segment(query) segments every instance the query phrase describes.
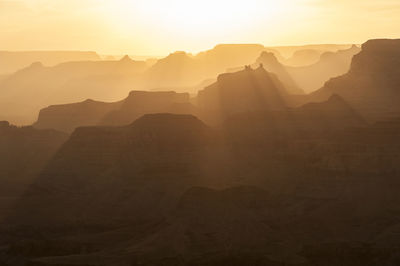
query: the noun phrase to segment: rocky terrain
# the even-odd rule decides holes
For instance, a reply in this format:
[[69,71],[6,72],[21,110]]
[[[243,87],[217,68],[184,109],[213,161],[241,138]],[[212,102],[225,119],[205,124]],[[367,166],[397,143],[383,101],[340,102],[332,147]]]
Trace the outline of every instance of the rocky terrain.
[[[0,265],[43,266],[57,265],[68,266],[196,265],[207,266],[227,265],[294,266],[338,265],[353,266],[398,265],[400,261],[400,199],[398,191],[400,186],[400,116],[397,103],[399,40],[373,40],[364,44],[360,53],[354,56],[348,73],[330,80],[320,89],[310,94],[295,94],[291,85],[297,83],[288,69],[272,54],[264,51],[259,59],[263,64],[219,75],[216,81],[202,89],[194,99],[188,93],[133,91],[122,101],[107,103],[90,100],[73,104],[51,106],[42,110],[35,127],[15,127],[6,122],[0,122],[0,156],[7,159],[0,162],[0,179],[6,186],[1,188],[3,212],[0,223]],[[342,55],[346,63],[358,47],[322,55],[321,60],[337,62]],[[177,54],[190,64],[197,64],[196,56]],[[177,72],[156,70],[168,78]],[[246,47],[255,53],[261,46]],[[218,56],[210,51],[202,57]],[[72,133],[67,135],[53,129]]]

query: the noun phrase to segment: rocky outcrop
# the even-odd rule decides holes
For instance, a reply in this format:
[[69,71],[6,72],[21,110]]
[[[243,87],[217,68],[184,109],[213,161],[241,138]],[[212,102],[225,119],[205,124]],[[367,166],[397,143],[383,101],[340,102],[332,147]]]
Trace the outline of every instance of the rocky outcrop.
[[285,66],[280,63],[277,59],[273,53],[265,52],[263,52],[258,59],[257,58],[256,64],[262,64],[265,69],[269,72],[275,74],[284,85],[289,93],[294,94],[303,94],[304,92],[296,83],[289,73]]
[[362,52],[355,56],[352,62],[350,71],[344,75],[333,79],[326,83],[324,87],[311,95],[311,99],[315,101],[320,100],[325,100],[333,94],[338,94],[348,102],[359,112],[370,121],[375,121],[400,115],[400,108],[398,103],[400,99],[400,93],[398,89],[400,85],[400,75],[399,71],[400,61],[400,40],[372,40],[365,43],[362,47]]
[[261,66],[255,70],[248,66],[243,70],[238,72],[222,74],[218,78],[217,82],[207,87],[203,90],[199,92],[197,97],[198,105],[203,114],[207,120],[213,123],[220,121],[234,114],[256,111],[269,110],[281,110],[286,108],[286,102],[287,92],[285,88],[276,76],[268,72]]
[[152,113],[196,114],[196,108],[190,103],[189,94],[185,93],[133,91],[122,101],[108,103],[90,100],[78,103],[51,106],[40,111],[38,120],[33,126],[37,128],[50,128],[70,133],[78,127],[84,126],[105,125],[112,125],[116,126],[127,125],[131,123],[142,115]]
[[325,83],[330,79],[344,74],[349,71],[353,56],[360,52],[360,48],[354,45],[349,49],[344,50],[340,50],[336,52],[327,52],[322,54],[319,61],[315,63],[308,66],[298,67],[287,67],[287,70],[294,81],[298,86],[308,93],[315,91],[323,87]]
[[99,124],[104,125],[126,125],[131,123],[142,115],[156,113],[192,114],[195,114],[196,111],[194,106],[190,104],[190,97],[188,93],[178,93],[170,91],[162,92],[132,91],[126,99],[124,100],[119,108],[108,113],[102,118]]
[[35,128],[42,129],[54,129],[70,133],[77,127],[97,125],[104,116],[110,112],[117,109],[121,106],[122,102],[108,103],[89,100],[85,100],[84,102],[61,105],[56,105],[50,106],[41,110],[37,121],[34,125]]

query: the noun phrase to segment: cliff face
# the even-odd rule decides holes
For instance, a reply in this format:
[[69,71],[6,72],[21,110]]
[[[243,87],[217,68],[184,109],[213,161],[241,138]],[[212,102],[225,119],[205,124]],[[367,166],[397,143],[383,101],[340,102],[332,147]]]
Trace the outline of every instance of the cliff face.
[[400,61],[400,40],[373,40],[366,43],[362,46],[362,52],[354,57],[350,71],[344,75],[333,79],[326,83],[324,87],[310,96],[314,100],[323,100],[334,93],[340,95],[347,101],[357,110],[368,119],[374,121],[390,117],[397,116],[400,112],[400,108],[398,104],[400,97],[400,93],[398,89],[400,85],[399,71]]

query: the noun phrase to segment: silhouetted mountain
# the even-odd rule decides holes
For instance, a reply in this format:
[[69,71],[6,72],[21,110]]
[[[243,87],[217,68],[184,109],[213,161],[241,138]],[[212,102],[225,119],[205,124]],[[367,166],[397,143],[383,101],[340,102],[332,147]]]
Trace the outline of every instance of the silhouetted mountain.
[[119,108],[106,114],[99,123],[103,125],[124,125],[129,124],[141,116],[146,114],[157,113],[186,114],[196,114],[196,108],[189,102],[190,98],[188,93],[164,92],[156,92],[132,91],[129,95],[123,102]]
[[[287,88],[288,92],[295,94],[301,94],[304,92],[311,92],[320,88],[331,78],[338,76],[347,72],[350,67],[352,56],[360,51],[359,47],[354,46],[350,49],[336,52],[327,52],[321,55],[317,63],[305,66],[296,67],[285,65],[286,61],[284,60],[278,60],[274,53],[265,52],[261,53],[257,60],[253,65],[255,67],[260,64],[262,64],[266,70],[277,75],[278,77]],[[236,71],[240,68],[230,69],[230,72]]]
[[3,219],[7,209],[34,180],[38,174],[60,146],[67,139],[67,135],[53,130],[37,130],[31,127],[18,127],[10,125],[8,122],[2,121],[0,124],[0,183],[0,207],[1,211],[0,220]]
[[[26,259],[33,258],[44,265],[161,265],[212,265],[242,265],[250,261],[254,265],[323,265],[327,257],[335,265],[363,265],[372,260],[387,261],[387,257],[398,258],[398,221],[396,211],[399,203],[398,186],[400,143],[397,137],[400,128],[398,120],[368,127],[340,96],[332,96],[327,102],[309,104],[298,108],[275,111],[239,114],[229,119],[223,128],[223,140],[216,138],[209,128],[193,116],[164,114],[147,115],[124,127],[89,127],[77,129],[48,165],[34,184],[22,198],[15,212],[8,219],[16,226],[27,224],[42,233],[39,238],[35,236],[29,242],[20,236],[10,236],[15,240],[5,252],[8,257]],[[219,186],[235,188],[214,191],[211,180],[224,180]],[[290,136],[275,125],[292,125]],[[230,150],[228,154],[221,153],[221,140]],[[33,235],[29,229],[21,230],[21,235]],[[384,141],[378,143],[369,141],[370,136]],[[303,129],[315,134],[298,134]],[[232,170],[228,173],[220,170],[227,166]],[[212,166],[219,170],[210,176]]]
[[167,87],[177,87],[192,86],[205,79],[210,77],[206,73],[205,66],[191,55],[187,54],[184,52],[177,52],[171,54],[165,58],[158,60],[151,68],[146,71],[145,76],[145,86],[150,89]]
[[125,57],[119,61],[103,61],[71,62],[65,63],[52,67],[45,67],[39,63],[35,63],[30,66],[11,75],[0,83],[1,99],[0,111],[3,115],[18,116],[23,117],[23,121],[16,121],[22,123],[30,123],[35,120],[40,109],[52,104],[59,104],[80,101],[89,98],[93,98],[101,100],[111,101],[119,99],[126,95],[131,89],[132,83],[138,74],[144,71],[146,67],[146,63],[133,61],[129,57]]
[[212,79],[221,73],[224,73],[229,68],[241,66],[252,63],[262,51],[268,50],[279,56],[279,52],[263,47],[262,45],[242,44],[225,44],[223,45],[218,45],[212,49],[198,54],[194,56],[183,52],[177,52],[171,54],[165,58],[159,60],[147,71],[144,81],[142,85],[144,89],[160,89],[165,88],[179,90],[186,89],[186,91],[196,89],[196,85],[207,79]]
[[190,114],[196,114],[196,108],[189,102],[189,94],[185,93],[165,92],[132,91],[127,98],[121,101],[111,103],[99,102],[91,100],[87,100],[83,102],[70,104],[50,106],[40,111],[38,121],[33,125],[37,128],[49,128],[67,132],[71,132],[81,126],[108,125],[113,125],[120,126],[129,124],[144,114],[159,113]]
[[[68,105],[52,106],[42,111],[37,125],[72,130],[81,124],[97,125],[76,128],[63,145],[57,149],[65,135],[55,131],[13,127],[7,122],[0,122],[0,180],[6,180],[0,200],[0,265],[24,266],[75,265],[107,266],[122,265],[170,265],[223,266],[227,265],[288,266],[342,265],[347,266],[398,265],[400,261],[400,195],[400,113],[398,109],[399,40],[374,40],[364,44],[362,52],[354,57],[350,72],[326,83],[325,87],[309,95],[294,95],[286,88],[293,75],[289,70],[303,70],[316,76],[318,82],[340,69],[359,48],[323,54],[319,63],[301,68],[283,66],[272,53],[262,52],[260,59],[264,64],[255,69],[249,66],[238,72],[218,75],[217,81],[198,93],[196,103],[187,93],[132,91],[126,99],[112,103],[88,101]],[[143,78],[153,72],[157,85],[180,76],[175,70],[187,65],[181,72],[200,77],[207,72],[205,60],[179,52],[162,60],[142,76],[128,75],[132,85],[143,85]],[[238,46],[210,51],[210,58],[233,56]],[[35,64],[21,72],[28,76],[45,67],[40,64]],[[132,66],[132,60],[126,56],[118,63]],[[30,182],[7,183],[16,176]],[[215,128],[211,128],[193,115],[177,113],[193,113]],[[370,124],[363,117],[379,119],[386,118]],[[261,48],[250,46],[248,54]],[[229,64],[239,59],[226,59]]]
[[246,145],[260,145],[260,143],[273,143],[279,140],[285,140],[326,138],[338,134],[338,132],[346,129],[364,127],[367,125],[363,118],[348,105],[340,96],[334,95],[328,101],[320,103],[310,103],[297,108],[289,108],[281,110],[250,112],[235,115],[230,117],[224,124],[225,130],[234,138],[233,142],[237,143],[249,141]]
[[285,86],[288,92],[292,94],[303,94],[304,92],[296,83],[288,72],[285,66],[280,63],[277,59],[274,54],[267,52],[263,52],[257,60],[255,65],[262,64],[267,71],[276,74],[279,79]]
[[399,104],[400,98],[400,93],[398,89],[400,85],[400,75],[399,71],[400,61],[400,40],[372,40],[365,43],[362,47],[362,52],[355,56],[352,62],[350,71],[344,75],[333,79],[326,83],[324,87],[311,95],[311,100],[323,100],[334,93],[340,95],[365,117],[371,120],[377,120],[400,115],[400,108]]
[[295,51],[293,55],[289,58],[283,61],[285,65],[297,67],[310,65],[318,62],[320,58],[322,53],[324,53],[324,51],[312,49],[303,49],[305,50],[301,50]]
[[51,66],[65,62],[72,61],[88,61],[86,60],[94,61],[101,60],[99,56],[95,52],[75,51],[26,51],[22,52],[0,51],[0,74],[11,74],[18,70],[22,69],[26,67],[35,62],[41,62],[47,66]]
[[[205,147],[210,144],[211,133],[207,126],[195,117],[188,115],[156,114],[143,116],[130,125],[123,127],[90,127],[78,128],[50,162],[31,188],[22,198],[17,216],[26,217],[26,222],[30,223],[71,225],[77,221],[98,224],[100,220],[103,226],[143,221],[162,217],[165,212],[184,188],[200,182],[204,158],[206,158]],[[152,208],[151,214],[147,211]]]
[[285,99],[287,96],[287,91],[276,76],[268,72],[261,66],[255,70],[247,66],[244,70],[233,73],[228,73],[218,76],[217,82],[207,87],[198,93],[197,99],[199,108],[207,118],[207,121],[219,121],[234,114],[246,112],[266,110],[280,110],[286,108]]
[[[348,49],[353,45],[349,44],[312,44],[310,45],[290,46],[280,46],[270,47],[268,48],[273,49],[277,51],[281,54],[286,58],[290,58],[293,55],[298,51],[305,50],[315,50],[327,52],[336,52],[340,50],[344,50]],[[281,60],[280,58],[277,59]]]
[[354,45],[350,49],[337,51],[338,52],[327,52],[321,55],[320,60],[316,63],[308,66],[300,67],[287,67],[287,70],[297,85],[305,91],[308,92],[312,92],[323,87],[325,83],[330,79],[341,75],[346,73],[350,69],[351,61],[354,55],[360,52],[360,48]]
[[108,103],[89,100],[85,100],[84,102],[60,105],[56,105],[50,106],[41,110],[37,121],[34,125],[35,128],[44,129],[54,129],[66,132],[72,132],[76,128],[82,126],[89,126],[98,125],[102,118],[108,113],[121,107],[122,102]]
[[226,71],[228,68],[237,67],[250,64],[258,57],[261,52],[266,51],[272,52],[275,56],[279,58],[281,57],[278,51],[270,49],[258,44],[222,44],[214,47],[213,49],[197,54],[195,58],[200,61],[207,65],[208,71],[219,74]]

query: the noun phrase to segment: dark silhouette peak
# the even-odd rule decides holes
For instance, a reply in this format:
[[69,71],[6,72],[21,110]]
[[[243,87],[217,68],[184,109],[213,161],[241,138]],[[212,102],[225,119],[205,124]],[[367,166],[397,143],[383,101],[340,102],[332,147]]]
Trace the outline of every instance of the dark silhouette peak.
[[169,139],[173,139],[177,141],[190,138],[194,135],[199,136],[204,135],[208,128],[203,122],[193,115],[181,114],[161,113],[156,114],[147,114],[134,121],[129,127],[140,135],[147,135],[150,133],[151,136],[157,138]]
[[332,79],[327,82],[323,88],[315,92],[312,97],[318,101],[327,100],[330,95],[337,94],[344,98],[350,105],[368,120],[372,122],[390,117],[397,116],[400,114],[400,110],[398,102],[398,90],[400,82],[400,71],[399,67],[400,57],[400,40],[371,40],[363,44],[360,52],[353,56],[350,71],[346,74]]
[[277,83],[276,82],[275,78],[276,79],[275,75],[267,71],[266,71],[264,67],[259,67],[254,69],[251,65],[246,65],[244,69],[240,71],[229,73],[220,74],[217,79],[217,83],[226,82],[232,82],[236,81],[237,82],[243,86],[252,84],[254,78],[255,79],[260,79],[259,81],[263,80],[264,83],[267,79],[269,84],[270,81],[269,87],[270,86],[271,86],[275,88],[281,87],[281,84]]
[[75,143],[97,142],[99,146],[105,139],[111,143],[117,143],[121,148],[126,145],[132,145],[141,149],[148,149],[151,147],[157,149],[171,150],[182,149],[188,150],[205,144],[208,140],[210,129],[200,120],[194,116],[190,115],[173,114],[169,113],[156,113],[143,115],[132,123],[126,126],[113,127],[107,126],[101,126],[79,127],[72,133],[71,138]]
[[344,103],[346,102],[341,96],[337,94],[333,94],[328,100],[330,102],[334,102],[339,103],[337,102]]
[[355,49],[359,49],[359,47],[355,44],[353,44],[350,49],[354,50]]
[[263,51],[257,60],[258,63],[261,63],[267,65],[275,65],[280,64],[274,53],[265,51]]
[[[400,39],[392,40],[382,40],[370,40],[363,44],[361,52],[354,56],[351,67],[351,72],[360,74],[365,75],[372,75],[368,78],[381,79],[385,79],[389,78],[388,73],[398,72],[398,63],[400,59]],[[389,75],[393,77],[392,83],[395,79],[393,78],[398,75],[391,75]]]
[[96,102],[92,99],[87,99],[82,103],[87,103],[87,104]]
[[129,62],[129,63],[134,61],[127,55],[126,55],[120,59],[120,62]]
[[186,114],[179,114],[163,113],[160,113],[156,114],[146,114],[141,117],[132,123],[131,126],[136,127],[150,126],[163,127],[168,125],[171,126],[181,124],[181,125],[189,123],[194,124],[205,126],[202,121],[201,121],[196,117],[192,115]]
[[45,66],[40,62],[35,62],[33,63],[29,66],[30,69],[37,68],[41,68]]

